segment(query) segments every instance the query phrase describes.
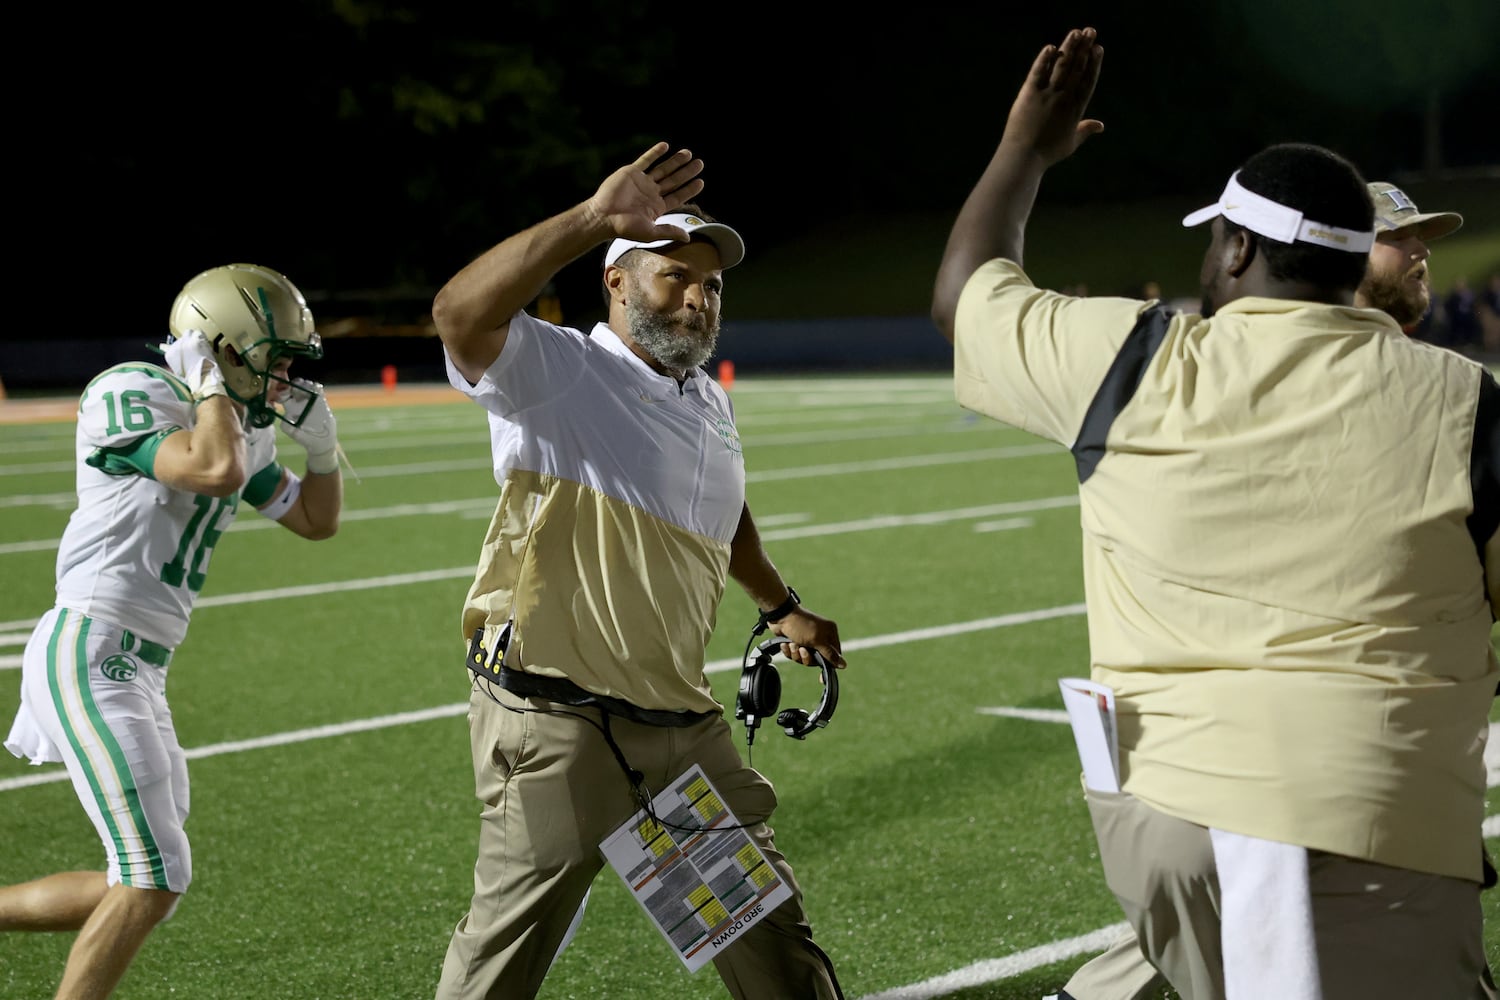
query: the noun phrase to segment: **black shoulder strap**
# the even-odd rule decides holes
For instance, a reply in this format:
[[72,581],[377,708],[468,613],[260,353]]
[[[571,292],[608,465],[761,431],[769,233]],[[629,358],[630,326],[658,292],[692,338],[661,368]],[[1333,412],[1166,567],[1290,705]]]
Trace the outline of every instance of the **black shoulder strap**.
[[1104,456],[1106,438],[1114,421],[1128,403],[1139,386],[1146,367],[1160,348],[1173,314],[1160,304],[1144,311],[1124,342],[1086,412],[1079,434],[1071,449],[1076,465],[1080,485],[1090,477]]
[[1492,375],[1486,372],[1481,375],[1479,399],[1476,409],[1470,464],[1470,477],[1473,500],[1473,509],[1466,522],[1483,566],[1486,543],[1500,526],[1500,385]]

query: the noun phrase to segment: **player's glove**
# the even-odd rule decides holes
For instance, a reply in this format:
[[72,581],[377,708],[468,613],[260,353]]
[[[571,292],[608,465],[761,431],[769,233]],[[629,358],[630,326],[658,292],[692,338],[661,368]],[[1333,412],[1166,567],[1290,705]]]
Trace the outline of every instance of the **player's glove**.
[[336,420],[327,401],[322,384],[294,377],[291,381],[292,388],[285,405],[290,414],[306,412],[300,424],[282,423],[286,435],[307,450],[307,470],[311,473],[323,474],[335,471],[339,465],[339,447],[336,435]]
[[171,339],[162,348],[165,359],[170,369],[187,383],[195,402],[199,402],[212,396],[226,394],[224,379],[206,336],[199,330],[188,330],[180,337]]

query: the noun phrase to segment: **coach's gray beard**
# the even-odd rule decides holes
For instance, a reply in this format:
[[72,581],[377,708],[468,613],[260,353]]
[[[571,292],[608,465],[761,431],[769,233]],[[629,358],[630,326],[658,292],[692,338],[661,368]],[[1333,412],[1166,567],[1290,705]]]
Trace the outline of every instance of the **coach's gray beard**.
[[[632,338],[665,368],[687,371],[703,364],[712,356],[716,347],[720,327],[716,321],[710,329],[707,321],[701,314],[694,316],[692,321],[684,321],[652,311],[632,301],[626,301],[626,316]],[[683,333],[678,327],[686,327],[689,332]]]

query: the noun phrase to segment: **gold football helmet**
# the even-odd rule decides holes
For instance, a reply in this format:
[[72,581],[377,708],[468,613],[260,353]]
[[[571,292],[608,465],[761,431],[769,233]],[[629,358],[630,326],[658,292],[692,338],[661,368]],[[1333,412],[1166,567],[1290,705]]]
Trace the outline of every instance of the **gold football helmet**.
[[297,396],[296,412],[284,412],[267,398],[273,383],[289,383],[288,379],[272,370],[282,358],[322,358],[321,338],[313,329],[313,317],[300,290],[276,270],[252,264],[228,264],[202,272],[185,284],[173,303],[168,327],[175,338],[195,329],[203,333],[211,345],[230,397],[245,406],[247,423],[262,428],[279,419],[298,426],[316,398],[304,399],[305,393]]

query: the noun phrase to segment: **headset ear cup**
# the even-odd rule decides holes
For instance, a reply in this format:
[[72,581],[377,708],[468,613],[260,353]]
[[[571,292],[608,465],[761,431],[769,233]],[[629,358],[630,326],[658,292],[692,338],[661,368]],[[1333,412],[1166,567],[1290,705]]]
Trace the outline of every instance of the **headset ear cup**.
[[780,712],[776,717],[777,724],[783,728],[789,736],[800,739],[805,738],[810,718],[809,713],[802,709],[795,708]]
[[740,704],[744,714],[753,715],[758,719],[763,719],[776,712],[781,696],[781,679],[775,667],[766,659],[756,661],[747,669],[742,672],[740,690]]
[[823,686],[823,694],[817,706],[810,712],[804,709],[790,708],[777,715],[778,725],[782,726],[788,735],[797,739],[804,739],[819,728],[825,727],[836,709],[838,700],[838,682],[836,670],[825,661],[821,655],[816,655],[816,662],[820,669]]

